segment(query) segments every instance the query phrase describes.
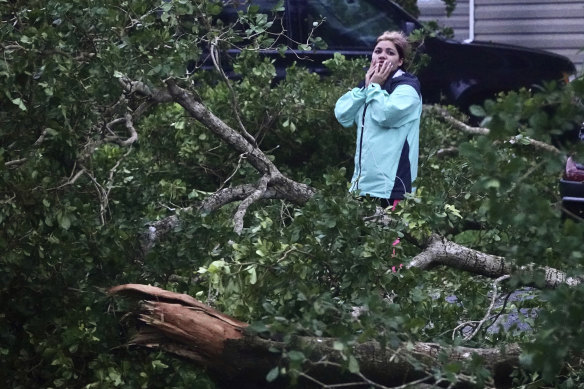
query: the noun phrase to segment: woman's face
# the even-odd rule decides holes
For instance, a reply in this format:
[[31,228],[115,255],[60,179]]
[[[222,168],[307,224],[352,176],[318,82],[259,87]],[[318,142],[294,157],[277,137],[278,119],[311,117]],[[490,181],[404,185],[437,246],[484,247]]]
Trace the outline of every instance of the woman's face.
[[393,42],[387,40],[383,40],[378,42],[374,49],[372,56],[372,62],[379,66],[386,61],[390,61],[393,65],[393,69],[399,68],[403,63],[403,59],[400,59],[398,49],[397,51],[396,47]]

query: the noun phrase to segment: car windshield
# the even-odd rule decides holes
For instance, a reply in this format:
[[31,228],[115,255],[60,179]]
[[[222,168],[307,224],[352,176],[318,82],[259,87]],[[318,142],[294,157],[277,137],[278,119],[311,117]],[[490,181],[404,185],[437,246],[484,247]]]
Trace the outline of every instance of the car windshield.
[[391,8],[382,9],[379,1],[331,0],[309,0],[307,4],[308,18],[307,22],[311,24],[320,16],[326,16],[326,21],[317,29],[316,34],[324,39],[331,49],[341,46],[345,48],[349,47],[362,48],[375,46],[376,38],[385,30],[401,30],[399,22],[391,18]]

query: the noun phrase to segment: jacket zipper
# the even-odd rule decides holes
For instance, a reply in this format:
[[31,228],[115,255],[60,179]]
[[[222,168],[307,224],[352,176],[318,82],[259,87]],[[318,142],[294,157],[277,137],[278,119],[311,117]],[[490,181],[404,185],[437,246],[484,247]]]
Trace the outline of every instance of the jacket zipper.
[[362,163],[362,154],[363,136],[364,134],[365,116],[368,104],[365,104],[365,105],[362,116],[362,124],[360,137],[359,152],[359,156],[358,160],[359,164],[359,171],[356,182],[356,185],[355,189],[358,190],[359,188],[359,183],[361,175]]

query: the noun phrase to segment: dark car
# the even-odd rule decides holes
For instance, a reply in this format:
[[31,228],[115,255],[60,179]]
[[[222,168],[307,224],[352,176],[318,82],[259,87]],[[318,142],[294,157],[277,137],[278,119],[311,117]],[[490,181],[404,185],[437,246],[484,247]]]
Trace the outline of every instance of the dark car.
[[[563,176],[559,183],[559,187],[563,217],[579,221],[584,220],[584,165],[575,155],[571,155],[567,159]],[[584,142],[584,123],[582,123],[575,142]]]
[[[568,58],[544,51],[508,45],[482,42],[464,43],[439,37],[426,38],[420,50],[430,56],[430,63],[417,74],[421,83],[424,103],[452,104],[466,110],[471,104],[480,103],[497,92],[529,87],[550,80],[562,80],[575,73],[575,67]],[[282,57],[276,50],[265,54],[273,57],[279,74],[283,75],[287,66],[297,62],[317,73],[327,74],[322,62],[338,52],[349,58],[370,56],[378,35],[387,30],[400,30],[409,35],[416,29],[422,28],[422,24],[396,4],[387,0],[284,0],[283,25],[291,41],[281,42],[293,47],[292,41],[306,43],[315,23],[325,17],[325,21],[314,33],[323,38],[328,45],[326,49],[309,51],[287,50]],[[262,12],[269,12],[276,2],[268,0],[253,0]],[[222,18],[235,20],[236,7],[225,5]],[[238,50],[228,50],[229,54],[236,55]]]

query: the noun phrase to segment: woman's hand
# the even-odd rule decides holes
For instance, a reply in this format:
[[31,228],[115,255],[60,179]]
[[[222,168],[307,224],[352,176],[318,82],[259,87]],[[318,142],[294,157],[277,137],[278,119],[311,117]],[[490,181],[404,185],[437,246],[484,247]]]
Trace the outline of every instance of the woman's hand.
[[368,87],[370,83],[376,83],[380,85],[383,85],[391,73],[393,69],[393,64],[389,61],[385,61],[380,64],[377,62],[372,62],[370,67],[366,74],[365,81],[365,87]]
[[377,65],[376,61],[372,61],[369,69],[367,70],[365,78],[365,87],[367,88],[370,83],[370,80],[372,76],[375,71],[375,69],[377,66]]

